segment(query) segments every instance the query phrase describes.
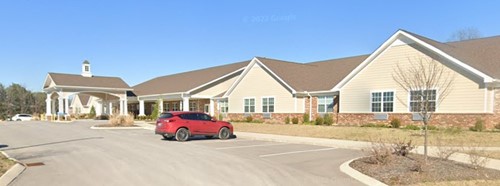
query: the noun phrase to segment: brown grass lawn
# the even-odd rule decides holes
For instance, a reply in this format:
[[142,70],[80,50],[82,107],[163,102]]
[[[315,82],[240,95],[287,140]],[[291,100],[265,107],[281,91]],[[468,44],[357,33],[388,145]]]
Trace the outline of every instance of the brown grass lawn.
[[4,156],[0,152],[0,177],[11,167],[15,164],[14,162]]
[[[418,145],[423,145],[424,138],[419,130],[394,129],[390,128],[355,127],[345,126],[324,126],[284,124],[233,123],[235,131],[285,135],[296,136],[311,137],[360,141],[376,141],[380,140],[385,141],[394,142],[400,139],[412,140],[413,144]],[[496,147],[500,147],[500,132],[474,132],[464,129],[460,131],[440,129],[442,130],[437,130],[429,131],[429,138],[430,144],[438,138],[440,138],[443,144],[449,146],[475,146]]]

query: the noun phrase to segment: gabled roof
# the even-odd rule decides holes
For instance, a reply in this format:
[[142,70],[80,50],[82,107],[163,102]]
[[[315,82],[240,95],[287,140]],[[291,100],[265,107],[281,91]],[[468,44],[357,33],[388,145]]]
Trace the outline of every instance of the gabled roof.
[[87,106],[89,104],[90,96],[91,95],[85,94],[79,94],[75,95],[78,96],[80,101],[82,105],[83,106]]
[[184,93],[211,82],[227,75],[243,69],[250,61],[241,62],[225,65],[192,71],[170,75],[158,77],[139,84],[134,86],[133,85],[134,93],[138,96],[155,95],[169,93]]
[[427,43],[452,56],[459,60],[484,73],[499,80],[500,76],[500,36],[491,37],[475,39],[445,43],[441,43],[425,37],[406,31],[405,32]]
[[289,85],[297,92],[308,91],[310,92],[315,91],[323,91],[332,89],[339,82],[349,73],[365,59],[369,55],[361,55],[363,56],[358,56],[336,59],[306,63],[298,63],[279,60],[259,57],[256,58]]
[[[84,77],[80,75],[71,74],[53,73],[48,73],[47,80],[52,80],[55,85],[61,87],[82,87],[105,88],[126,89],[130,89],[130,86],[126,83],[119,77],[108,77],[100,76]],[[48,88],[50,84],[46,83],[43,88]]]

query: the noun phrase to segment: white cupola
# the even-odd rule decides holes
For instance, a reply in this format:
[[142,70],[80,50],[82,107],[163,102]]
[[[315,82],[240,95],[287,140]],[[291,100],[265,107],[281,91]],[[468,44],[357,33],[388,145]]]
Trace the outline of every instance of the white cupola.
[[85,60],[82,65],[82,73],[81,75],[85,77],[92,77],[92,75],[90,67],[90,63],[86,60]]

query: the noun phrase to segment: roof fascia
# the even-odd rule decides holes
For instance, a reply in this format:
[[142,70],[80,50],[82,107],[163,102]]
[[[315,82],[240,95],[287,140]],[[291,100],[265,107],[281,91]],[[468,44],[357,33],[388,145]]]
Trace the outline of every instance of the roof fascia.
[[228,91],[221,97],[228,97],[236,87],[242,80],[245,75],[249,72],[252,66],[256,63],[257,59],[257,58],[254,57],[249,64],[245,67],[244,66],[244,71],[242,73],[236,80],[229,88]]
[[218,78],[209,82],[199,86],[187,91],[186,93],[191,94],[191,92],[192,92],[207,86],[213,83],[225,78],[233,75],[245,69],[245,67],[241,68],[237,70],[225,75]]
[[61,86],[55,85],[57,86],[45,88],[44,90],[57,89],[69,88],[74,89],[92,90],[106,90],[123,91],[133,91],[133,89],[131,88],[112,88],[98,87],[94,87],[76,86]]
[[271,73],[271,75],[278,79],[278,80],[290,90],[292,90],[292,94],[296,94],[296,90],[295,90],[288,84],[276,74],[270,69],[259,60],[256,57],[256,61],[269,72]]

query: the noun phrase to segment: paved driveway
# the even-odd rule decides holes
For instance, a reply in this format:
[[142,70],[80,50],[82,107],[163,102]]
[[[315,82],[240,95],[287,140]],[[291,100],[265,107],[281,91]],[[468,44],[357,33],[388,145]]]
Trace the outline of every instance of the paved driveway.
[[24,186],[35,185],[362,185],[359,182],[340,172],[339,167],[343,162],[362,155],[360,151],[317,146],[270,142],[245,139],[238,139],[225,140],[197,138],[183,143],[162,140],[160,136],[154,135],[153,131],[141,129],[135,130],[90,130],[90,126],[98,124],[92,121],[85,122],[81,121],[69,124],[64,124],[40,122],[9,122],[0,124],[0,149],[24,163],[35,163],[11,184]]

